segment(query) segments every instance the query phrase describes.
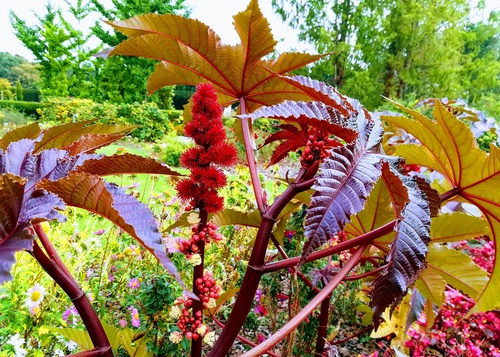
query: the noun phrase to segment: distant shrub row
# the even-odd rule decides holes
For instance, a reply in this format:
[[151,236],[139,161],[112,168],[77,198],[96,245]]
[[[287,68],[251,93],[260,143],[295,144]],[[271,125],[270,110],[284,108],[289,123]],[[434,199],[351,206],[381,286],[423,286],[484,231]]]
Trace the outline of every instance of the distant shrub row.
[[102,123],[109,124],[126,124],[139,125],[139,127],[132,132],[132,136],[142,141],[154,142],[162,138],[182,122],[181,116],[182,110],[160,110],[155,103],[114,104],[110,103],[98,103],[85,99],[63,98],[50,98],[43,101],[41,107],[37,110],[41,121],[55,123],[65,123],[89,120],[97,120]]
[[19,101],[9,100],[0,100],[0,107],[3,108],[9,108],[14,109],[23,113],[29,116],[38,116],[37,109],[40,109],[42,106],[42,104],[37,102]]

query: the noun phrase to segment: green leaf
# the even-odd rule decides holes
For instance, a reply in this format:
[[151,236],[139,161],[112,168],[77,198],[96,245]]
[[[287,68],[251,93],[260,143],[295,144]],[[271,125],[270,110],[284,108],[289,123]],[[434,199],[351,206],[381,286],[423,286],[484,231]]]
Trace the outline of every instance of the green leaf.
[[101,176],[121,174],[160,174],[174,176],[181,176],[183,175],[171,169],[167,166],[151,158],[146,158],[141,156],[128,153],[123,154],[117,154],[96,159],[91,159],[87,160],[74,171],[79,172],[84,172]]
[[438,274],[450,285],[456,289],[460,290],[474,299],[478,297],[488,282],[488,274],[476,265],[468,255],[453,249],[437,244],[431,244],[429,248],[429,253],[427,258],[428,268],[432,273]]
[[245,212],[240,211],[232,209],[225,209],[218,212],[214,215],[212,219],[213,223],[219,226],[224,226],[237,224],[250,227],[258,228],[260,224],[261,220],[261,216],[259,211]]
[[220,295],[220,296],[216,301],[216,305],[214,308],[210,308],[203,310],[204,315],[207,316],[211,316],[216,314],[224,304],[234,296],[241,289],[237,288],[233,288],[233,289],[227,291]]
[[456,242],[473,238],[484,235],[489,233],[488,222],[483,218],[477,217],[461,212],[455,212],[450,214],[442,214],[432,220],[431,225],[431,239],[433,243],[437,243]]
[[62,149],[74,146],[77,141],[88,135],[102,135],[106,134],[110,135],[115,134],[117,135],[127,133],[138,126],[136,125],[110,125],[100,124],[88,125],[95,122],[94,120],[90,120],[73,123],[69,123],[51,127],[45,131],[42,140],[36,143],[34,153],[53,148]]

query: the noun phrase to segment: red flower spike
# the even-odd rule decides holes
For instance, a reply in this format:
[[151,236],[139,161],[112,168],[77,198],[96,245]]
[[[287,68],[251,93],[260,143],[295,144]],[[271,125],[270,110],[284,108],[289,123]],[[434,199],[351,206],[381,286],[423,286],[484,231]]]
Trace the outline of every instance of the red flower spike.
[[199,184],[211,190],[223,187],[225,186],[227,182],[226,177],[223,172],[219,169],[212,166],[205,169],[195,168],[192,169],[192,177],[194,181],[199,182]]
[[191,170],[190,178],[179,181],[176,187],[180,198],[190,204],[194,208],[204,209],[211,214],[223,209],[223,198],[217,194],[216,189],[225,186],[227,181],[225,175],[217,166],[231,166],[236,162],[237,156],[236,148],[226,142],[226,135],[222,121],[223,108],[217,103],[217,96],[211,84],[205,83],[197,86],[193,99],[192,120],[185,127],[185,134],[193,139],[198,147],[187,149],[181,156],[180,161],[183,167]]

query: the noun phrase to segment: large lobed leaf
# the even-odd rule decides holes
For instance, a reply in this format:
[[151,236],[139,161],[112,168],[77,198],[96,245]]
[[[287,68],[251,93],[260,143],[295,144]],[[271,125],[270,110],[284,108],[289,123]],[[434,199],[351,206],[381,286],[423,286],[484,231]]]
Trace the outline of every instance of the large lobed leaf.
[[152,14],[139,16],[123,21],[109,22],[115,29],[125,34],[129,38],[111,50],[110,55],[124,55],[150,58],[160,61],[155,71],[148,80],[148,91],[152,93],[165,86],[178,84],[195,85],[204,82],[211,82],[219,96],[220,104],[225,107],[245,97],[247,112],[253,111],[261,106],[279,103],[284,99],[297,100],[306,100],[310,97],[298,86],[284,79],[280,75],[318,60],[326,55],[282,55],[273,61],[262,59],[272,53],[277,42],[273,38],[267,20],[263,16],[256,0],[251,0],[247,8],[234,16],[234,26],[241,40],[241,44],[230,46],[222,44],[218,35],[206,25],[194,19],[189,19],[170,14],[160,15]]
[[[404,157],[409,164],[425,166],[442,174],[445,178],[447,183],[461,199],[470,202],[480,209],[489,225],[490,237],[495,241],[496,255],[500,250],[500,189],[500,149],[492,144],[490,148],[490,155],[480,150],[472,133],[468,127],[445,108],[440,102],[436,102],[433,114],[435,121],[428,118],[419,113],[400,106],[411,118],[400,116],[384,116],[383,119],[403,129],[420,141],[422,145],[401,145],[396,148],[396,154]],[[477,301],[470,313],[490,310],[500,307],[500,263],[500,259],[495,259],[495,263],[491,277],[483,290],[477,297]]]
[[387,257],[387,267],[376,279],[373,283],[370,305],[374,309],[373,318],[375,329],[382,321],[382,313],[390,306],[392,312],[406,294],[409,288],[416,280],[419,274],[425,266],[425,261],[428,250],[427,246],[430,239],[429,233],[430,227],[430,214],[429,205],[425,197],[419,189],[415,179],[400,175],[401,179],[408,191],[409,200],[401,212],[401,217],[396,226],[396,236],[390,245],[390,251]]
[[325,243],[337,233],[342,231],[350,216],[362,210],[366,199],[381,173],[381,160],[379,143],[382,137],[382,130],[378,122],[367,120],[363,113],[359,113],[356,119],[356,124],[359,134],[356,141],[343,147],[333,148],[330,152],[330,156],[322,164],[315,184],[313,188],[316,192],[312,195],[311,203],[307,209],[304,232],[308,240],[304,246],[301,258],[301,264],[313,250]]

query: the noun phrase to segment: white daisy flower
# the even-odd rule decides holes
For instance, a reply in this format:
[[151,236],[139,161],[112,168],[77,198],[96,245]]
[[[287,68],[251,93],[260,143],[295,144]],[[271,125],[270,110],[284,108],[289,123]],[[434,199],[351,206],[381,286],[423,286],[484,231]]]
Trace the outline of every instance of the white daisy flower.
[[45,288],[41,285],[37,283],[34,286],[29,289],[28,290],[26,294],[28,296],[25,301],[25,302],[29,309],[39,306],[40,304],[43,300],[46,294],[46,292]]

